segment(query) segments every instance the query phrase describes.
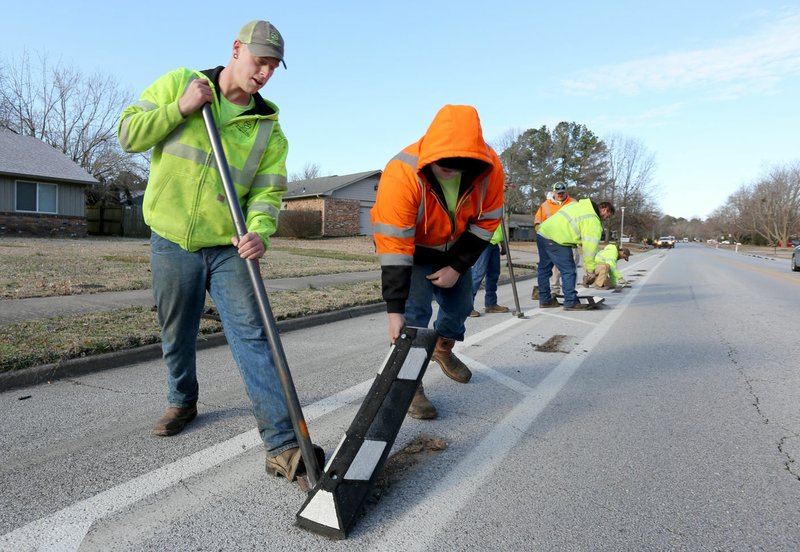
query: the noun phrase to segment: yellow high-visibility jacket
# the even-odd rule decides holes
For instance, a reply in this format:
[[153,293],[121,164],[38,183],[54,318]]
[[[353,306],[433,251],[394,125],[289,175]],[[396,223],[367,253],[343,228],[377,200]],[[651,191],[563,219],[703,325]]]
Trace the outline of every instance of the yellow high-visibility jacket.
[[603,231],[598,209],[590,199],[582,199],[561,207],[555,214],[544,221],[538,228],[538,234],[559,244],[566,247],[582,246],[584,267],[587,273],[593,272],[595,267],[595,256],[598,250]]
[[[228,245],[236,232],[201,112],[197,111],[184,118],[178,109],[178,101],[192,80],[199,78],[208,80],[218,99],[220,93],[218,81],[223,66],[201,72],[180,68],[163,75],[143,92],[139,101],[122,111],[118,128],[118,139],[125,152],[141,152],[153,148],[150,173],[143,204],[145,221],[154,232],[190,251],[213,246]],[[260,235],[266,248],[270,236],[275,232],[282,197],[286,190],[286,162],[288,144],[279,124],[277,106],[256,94],[254,98],[254,108],[234,118],[218,128],[240,205],[244,213],[247,230]],[[216,98],[212,105],[215,120],[219,121],[219,102]]]
[[616,285],[616,283],[622,276],[617,267],[617,262],[619,258],[619,253],[615,244],[609,244],[599,251],[595,257],[596,264],[605,264],[609,266],[609,270],[612,280],[612,284]]

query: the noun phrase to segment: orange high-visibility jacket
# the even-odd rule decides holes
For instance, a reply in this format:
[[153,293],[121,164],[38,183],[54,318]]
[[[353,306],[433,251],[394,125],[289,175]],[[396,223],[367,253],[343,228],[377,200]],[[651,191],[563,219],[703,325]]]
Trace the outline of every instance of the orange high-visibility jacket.
[[[389,312],[404,312],[409,289],[413,263],[434,265],[435,270],[449,265],[462,274],[472,266],[489,242],[502,217],[504,176],[499,157],[484,140],[477,111],[471,106],[447,105],[439,111],[423,137],[403,150],[388,163],[380,180],[375,204],[371,211],[374,238],[382,269],[383,296]],[[437,160],[449,157],[469,158],[475,161],[462,173],[455,218],[451,220],[441,186],[433,175],[430,165]]]
[[573,198],[571,196],[567,195],[564,201],[560,202],[560,203],[549,198],[546,198],[545,202],[541,204],[534,216],[534,228],[535,228],[554,214],[562,207],[574,202]]

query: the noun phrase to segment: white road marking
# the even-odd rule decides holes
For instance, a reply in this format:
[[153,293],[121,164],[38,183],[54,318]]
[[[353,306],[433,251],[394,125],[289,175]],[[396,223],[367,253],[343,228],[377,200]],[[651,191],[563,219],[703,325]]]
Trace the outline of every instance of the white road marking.
[[[499,469],[508,454],[527,431],[536,419],[574,374],[589,355],[586,351],[591,351],[613,326],[642,288],[639,284],[634,288],[620,302],[582,341],[575,351],[569,354],[533,389],[527,393],[516,407],[504,418],[459,462],[450,468],[447,475],[426,493],[425,500],[418,501],[415,506],[405,511],[401,518],[393,520],[392,526],[383,536],[378,551],[439,549],[436,537],[492,474]],[[643,284],[650,274],[639,281]]]
[[[263,444],[257,430],[253,429],[228,440],[166,465],[158,469],[104,491],[88,499],[76,503],[55,513],[25,525],[0,537],[0,550],[23,550],[56,551],[77,550],[94,522],[121,510],[142,499],[155,494],[238,456]],[[372,379],[351,387],[304,408],[304,418],[308,421],[321,417],[352,402],[363,399],[372,384]]]

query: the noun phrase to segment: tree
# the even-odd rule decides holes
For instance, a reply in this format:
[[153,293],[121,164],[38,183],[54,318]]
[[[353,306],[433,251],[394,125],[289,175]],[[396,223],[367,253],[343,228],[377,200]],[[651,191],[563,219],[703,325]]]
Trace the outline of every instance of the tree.
[[[620,214],[620,207],[625,207],[625,222],[629,233],[644,237],[647,229],[653,227],[648,225],[661,218],[654,206],[655,198],[651,187],[655,165],[655,156],[637,139],[615,134],[604,139],[606,147],[606,184],[602,195],[614,204]],[[668,235],[678,235],[673,232]]]
[[530,212],[525,194],[522,190],[527,184],[527,182],[516,180],[509,164],[509,157],[503,157],[500,152],[508,150],[515,142],[522,133],[520,129],[510,129],[490,144],[500,158],[504,173],[504,178],[506,187],[504,194],[505,205],[509,213],[518,213],[522,214]]
[[306,180],[317,178],[321,176],[321,170],[319,165],[315,163],[306,163],[300,173],[293,173],[289,176],[288,180],[291,182]]
[[[40,56],[38,65],[32,64],[26,52],[16,62],[0,71],[0,126],[20,134],[35,137],[59,150],[100,181],[100,196],[105,188],[120,188],[114,181],[122,174],[131,173],[143,178],[147,170],[141,155],[133,155],[123,152],[116,140],[116,128],[120,111],[132,101],[132,96],[121,91],[115,80],[109,76],[97,75],[86,77],[77,69],[60,65],[50,67],[45,56]],[[95,196],[99,190],[92,190]]]
[[748,189],[737,195],[746,197],[737,203],[743,228],[763,236],[768,242],[775,243],[779,242],[783,243],[800,232],[800,161],[793,164],[773,167],[766,176],[762,178]]
[[518,184],[518,190],[522,194],[525,211],[532,212],[544,199],[546,194],[556,182],[564,181],[570,189],[571,194],[580,197],[590,197],[599,199],[606,179],[606,148],[602,141],[582,124],[561,122],[551,131],[545,126],[535,129],[529,129],[519,135],[515,141],[499,155],[507,172],[507,177]]

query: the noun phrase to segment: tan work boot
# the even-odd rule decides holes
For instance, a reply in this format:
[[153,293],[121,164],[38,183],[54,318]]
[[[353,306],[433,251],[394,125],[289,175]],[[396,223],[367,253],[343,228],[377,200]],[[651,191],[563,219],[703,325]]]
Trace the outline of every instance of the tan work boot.
[[466,383],[470,380],[472,373],[466,365],[451,352],[455,344],[455,340],[439,337],[432,355],[432,360],[438,363],[445,374],[452,379],[461,383]]
[[491,305],[493,306],[489,306],[485,307],[485,312],[489,314],[494,313],[506,313],[510,312],[508,307],[500,305]]
[[[294,481],[299,477],[306,476],[306,470],[299,447],[293,447],[282,452],[275,456],[267,456],[265,464],[266,472],[272,475],[285,477],[290,482]],[[324,469],[325,455],[324,450],[317,445],[313,445],[313,449],[320,469]]]
[[435,407],[424,394],[424,390],[422,385],[419,385],[412,400],[411,404],[407,412],[407,415],[413,418],[420,419],[435,419],[438,414]]
[[184,429],[186,425],[196,417],[197,413],[196,404],[193,404],[187,407],[168,407],[163,415],[157,421],[152,430],[152,434],[156,436],[170,436],[178,434]]
[[539,298],[539,291],[538,286],[534,286],[533,291],[532,289],[531,299],[534,300],[538,300]]

